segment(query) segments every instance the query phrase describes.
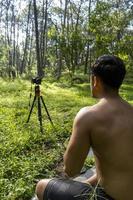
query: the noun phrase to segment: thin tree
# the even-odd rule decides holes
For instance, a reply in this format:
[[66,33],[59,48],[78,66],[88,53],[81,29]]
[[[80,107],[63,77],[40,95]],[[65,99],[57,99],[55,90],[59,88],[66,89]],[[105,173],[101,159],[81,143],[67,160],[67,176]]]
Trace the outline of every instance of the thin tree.
[[24,71],[26,67],[27,62],[28,52],[27,53],[29,40],[30,39],[29,36],[29,25],[30,19],[31,5],[31,1],[29,2],[28,11],[27,21],[26,34],[24,47],[23,58],[22,57],[21,71],[20,73],[22,74]]
[[39,46],[40,48],[39,43],[39,38],[38,23],[38,13],[37,9],[36,0],[33,0],[34,14],[35,27],[35,31],[36,43],[36,51],[37,65],[37,75],[40,77],[42,77],[44,73],[43,72],[41,62],[40,50]]

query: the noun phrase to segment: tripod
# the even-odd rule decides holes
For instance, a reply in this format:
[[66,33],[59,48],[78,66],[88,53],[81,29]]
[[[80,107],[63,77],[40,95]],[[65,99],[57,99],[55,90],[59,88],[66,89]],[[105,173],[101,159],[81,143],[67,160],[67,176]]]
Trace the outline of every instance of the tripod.
[[37,100],[38,115],[38,118],[40,126],[40,132],[43,133],[42,118],[41,101],[43,105],[47,114],[48,118],[51,123],[52,126],[54,126],[51,118],[47,108],[43,99],[42,94],[41,96],[40,86],[41,85],[37,84],[35,86],[35,93],[34,97],[30,110],[27,121],[27,123],[29,122],[30,118],[31,115],[34,107],[35,101]]

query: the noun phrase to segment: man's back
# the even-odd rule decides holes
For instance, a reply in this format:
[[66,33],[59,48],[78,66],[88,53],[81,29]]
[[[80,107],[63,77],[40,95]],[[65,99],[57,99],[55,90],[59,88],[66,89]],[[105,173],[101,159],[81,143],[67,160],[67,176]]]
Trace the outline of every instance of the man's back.
[[117,200],[121,200],[132,199],[133,165],[133,109],[128,103],[124,101],[120,98],[109,98],[103,99],[99,103],[91,108],[94,114],[94,120],[95,124],[91,134],[91,143],[94,153],[96,162],[97,174],[100,183],[104,188],[106,192]]

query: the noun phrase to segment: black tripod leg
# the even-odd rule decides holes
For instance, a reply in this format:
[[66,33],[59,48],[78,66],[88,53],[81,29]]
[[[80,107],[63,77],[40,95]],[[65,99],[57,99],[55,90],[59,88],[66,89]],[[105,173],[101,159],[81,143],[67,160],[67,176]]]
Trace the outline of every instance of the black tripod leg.
[[31,114],[34,106],[34,104],[36,100],[36,96],[34,96],[33,102],[30,110],[28,118],[26,123],[28,123],[30,119]]
[[40,129],[41,133],[43,133],[42,120],[42,115],[41,108],[40,95],[38,98],[38,118],[40,125]]
[[53,126],[54,126],[51,118],[47,108],[45,104],[42,96],[40,96],[41,99],[45,109],[48,117],[52,125]]

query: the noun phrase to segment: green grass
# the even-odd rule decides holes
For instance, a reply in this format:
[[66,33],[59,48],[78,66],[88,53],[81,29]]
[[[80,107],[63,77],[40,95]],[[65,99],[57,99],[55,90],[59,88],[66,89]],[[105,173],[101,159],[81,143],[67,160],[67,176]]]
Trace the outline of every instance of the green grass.
[[[41,87],[41,91],[53,122],[55,126],[55,129],[53,129],[47,117],[45,110],[42,107],[44,134],[40,133],[39,124],[37,118],[37,108],[35,106],[28,125],[26,122],[29,112],[29,107],[28,109],[30,89],[31,85],[29,81],[20,80],[8,81],[0,79],[0,200],[29,200],[33,195],[35,188],[35,180],[41,178],[46,178],[58,175],[57,174],[56,169],[62,157],[65,147],[65,142],[71,133],[73,120],[76,114],[82,107],[94,104],[97,101],[91,97],[88,83],[80,84],[76,84],[71,87],[69,85],[58,82],[53,83],[43,80]],[[133,104],[133,85],[126,82],[121,89],[121,95],[128,101]],[[87,160],[86,162],[86,166],[94,164],[92,162]],[[33,90],[31,101],[33,100],[34,92]]]

